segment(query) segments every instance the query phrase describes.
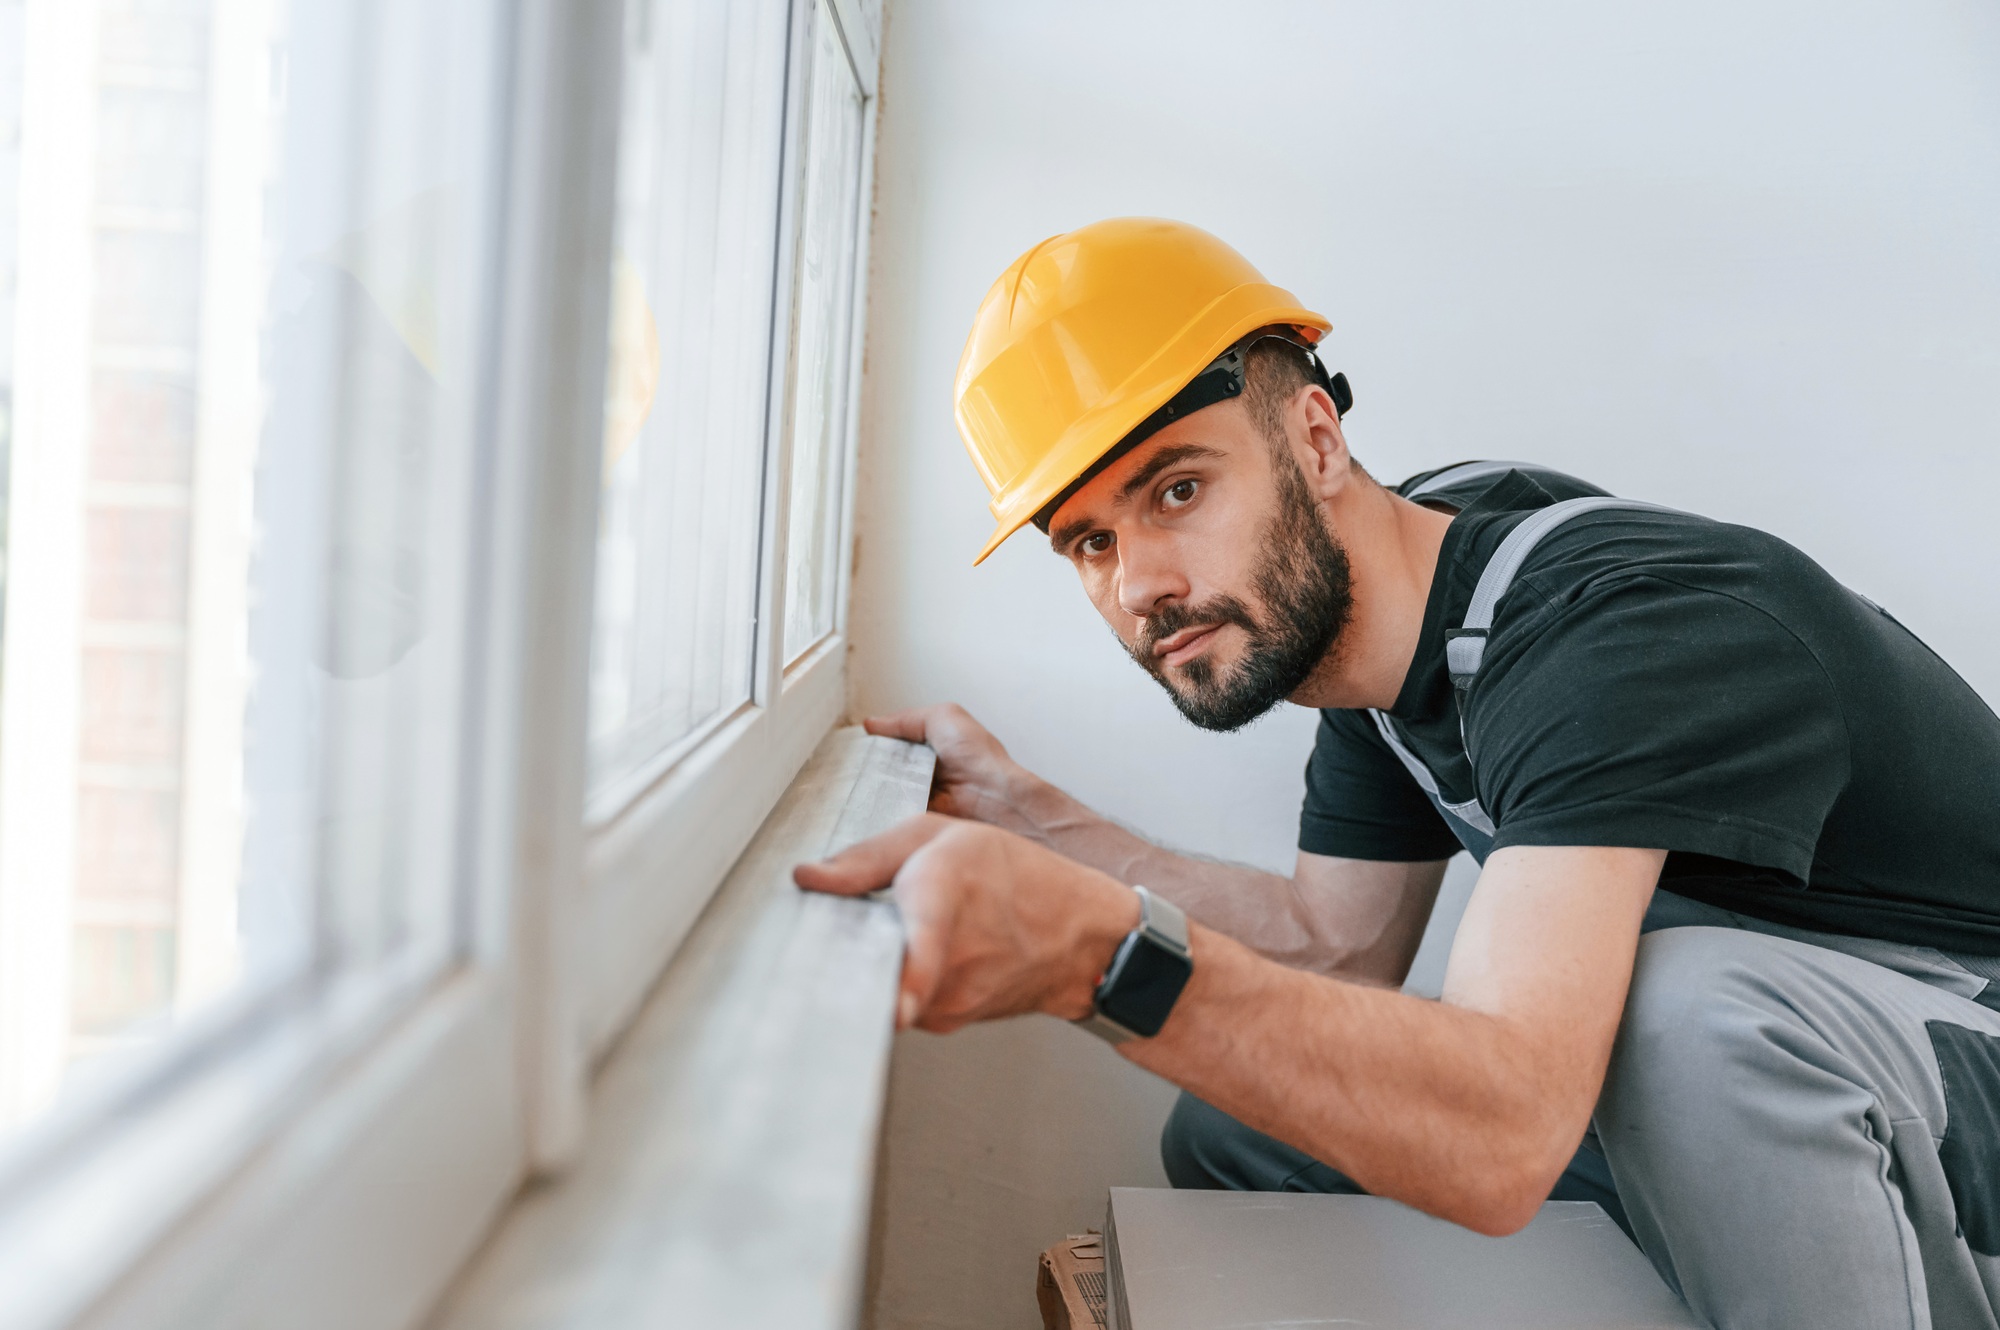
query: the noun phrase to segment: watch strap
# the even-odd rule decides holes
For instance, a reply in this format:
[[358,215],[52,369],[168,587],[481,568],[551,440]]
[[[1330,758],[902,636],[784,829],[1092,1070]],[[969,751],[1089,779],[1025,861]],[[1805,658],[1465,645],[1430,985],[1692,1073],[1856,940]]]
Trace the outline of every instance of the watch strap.
[[[1114,980],[1119,963],[1130,950],[1130,945],[1135,939],[1144,938],[1185,958],[1192,958],[1185,912],[1175,904],[1158,896],[1142,885],[1132,887],[1140,900],[1140,920],[1115,955],[1112,969],[1101,982],[1099,990]],[[1092,1014],[1071,1022],[1115,1046],[1142,1037],[1137,1033],[1096,1008],[1094,993]]]
[[1093,1009],[1090,1015],[1076,1020],[1071,1023],[1115,1046],[1139,1038],[1135,1032]]
[[1158,942],[1165,943],[1184,955],[1191,954],[1186,916],[1178,905],[1156,895],[1144,886],[1135,885],[1134,890],[1140,899],[1141,911],[1138,931]]

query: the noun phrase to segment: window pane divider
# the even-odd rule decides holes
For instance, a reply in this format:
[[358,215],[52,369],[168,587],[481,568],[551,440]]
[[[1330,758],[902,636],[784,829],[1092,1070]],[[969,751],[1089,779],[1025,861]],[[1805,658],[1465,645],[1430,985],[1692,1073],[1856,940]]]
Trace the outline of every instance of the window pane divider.
[[[856,191],[854,224],[856,241],[850,301],[849,358],[846,377],[842,428],[846,442],[838,517],[841,539],[838,551],[834,631],[845,637],[849,620],[849,604],[858,536],[855,521],[866,339],[873,213],[875,204],[875,159],[880,101],[874,94],[875,64],[871,62],[863,71],[862,85],[866,94],[863,110],[860,180]],[[872,38],[872,30],[860,29]]]
[[759,563],[759,604],[754,697],[768,706],[784,687],[784,630],[787,590],[784,583],[790,510],[792,433],[797,390],[795,376],[798,329],[796,266],[803,217],[807,158],[810,148],[807,122],[813,0],[793,0],[787,47],[785,126],[781,160],[781,184],[775,246],[765,453],[762,539]]
[[860,0],[829,0],[856,77],[866,98],[872,104],[876,96],[879,65],[879,39],[875,25],[870,23],[862,11]]

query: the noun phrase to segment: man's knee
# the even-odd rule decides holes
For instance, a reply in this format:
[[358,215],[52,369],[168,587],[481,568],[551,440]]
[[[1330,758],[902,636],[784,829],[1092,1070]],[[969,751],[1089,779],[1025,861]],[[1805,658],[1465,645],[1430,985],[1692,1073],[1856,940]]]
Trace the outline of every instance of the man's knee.
[[1208,1138],[1208,1116],[1221,1116],[1201,1101],[1184,1092],[1178,1098],[1162,1129],[1160,1140],[1160,1157],[1171,1187],[1179,1189],[1222,1189],[1226,1185],[1209,1174],[1207,1161],[1211,1148]]
[[1161,1160],[1171,1186],[1181,1189],[1255,1189],[1242,1186],[1244,1142],[1239,1137],[1255,1134],[1236,1120],[1183,1091],[1163,1126],[1160,1142]]
[[1790,952],[1805,945],[1734,929],[1691,927],[1658,931],[1641,938],[1631,987],[1597,1111],[1600,1135],[1615,1166],[1622,1157],[1629,1169],[1643,1158],[1662,1165],[1721,1140],[1767,1130],[1776,1107],[1821,1090],[1838,1090],[1830,1051],[1799,1018],[1793,989],[1813,984],[1808,962]]
[[1644,1083],[1649,1099],[1684,1091],[1690,1096],[1712,1097],[1720,1088],[1721,1073],[1770,1039],[1770,1017],[1782,1000],[1767,980],[1772,940],[1731,928],[1692,927],[1661,930],[1641,938],[1607,1083],[1607,1092],[1630,1080]]

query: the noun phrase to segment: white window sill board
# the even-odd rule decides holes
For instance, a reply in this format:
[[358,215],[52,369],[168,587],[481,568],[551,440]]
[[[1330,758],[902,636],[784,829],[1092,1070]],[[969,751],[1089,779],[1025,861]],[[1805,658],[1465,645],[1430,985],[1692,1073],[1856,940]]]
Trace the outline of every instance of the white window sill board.
[[902,929],[890,902],[805,895],[791,883],[791,868],[885,829],[926,806],[933,760],[930,750],[843,729],[829,734],[753,840],[600,1073],[592,1091],[588,1144],[565,1178],[522,1193],[432,1323],[434,1330],[619,1330],[676,1325],[811,1330],[853,1326],[859,1312],[868,1220],[902,946]]

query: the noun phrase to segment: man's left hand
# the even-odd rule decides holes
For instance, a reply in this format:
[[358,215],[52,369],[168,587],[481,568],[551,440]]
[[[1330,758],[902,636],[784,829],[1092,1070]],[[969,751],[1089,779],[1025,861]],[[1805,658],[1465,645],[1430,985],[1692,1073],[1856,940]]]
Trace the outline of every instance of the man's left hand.
[[1138,897],[1128,886],[1008,831],[927,812],[820,863],[800,864],[793,877],[805,889],[856,896],[887,886],[892,887],[908,937],[897,1008],[897,1026],[944,1033],[973,1022],[1035,1011],[1073,1020],[1089,1015],[1096,984],[1122,938],[1139,923]]

